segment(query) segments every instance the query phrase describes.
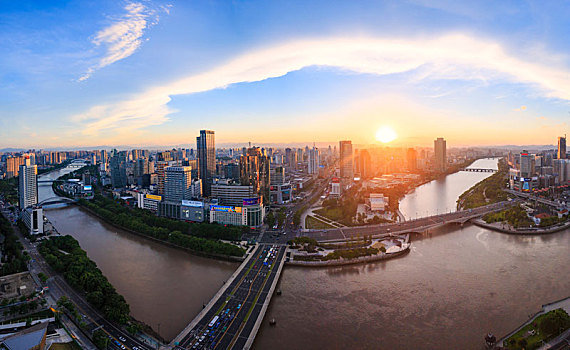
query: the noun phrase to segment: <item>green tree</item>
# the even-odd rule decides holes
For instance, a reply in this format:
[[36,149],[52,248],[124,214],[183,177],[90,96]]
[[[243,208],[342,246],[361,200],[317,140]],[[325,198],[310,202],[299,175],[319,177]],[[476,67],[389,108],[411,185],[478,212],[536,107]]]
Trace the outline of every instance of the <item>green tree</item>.
[[94,332],[93,337],[93,341],[94,345],[99,349],[104,350],[109,346],[110,339],[106,336],[105,332],[101,330],[98,330]]
[[266,218],[266,223],[270,226],[268,227],[273,227],[275,224],[275,217],[272,211],[270,211]]

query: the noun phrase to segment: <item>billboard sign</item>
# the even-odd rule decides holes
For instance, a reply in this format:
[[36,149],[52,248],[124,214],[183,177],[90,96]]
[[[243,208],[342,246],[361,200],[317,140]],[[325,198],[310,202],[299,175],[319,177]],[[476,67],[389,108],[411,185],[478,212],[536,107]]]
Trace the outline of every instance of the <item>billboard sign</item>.
[[90,185],[85,185],[83,188],[84,191],[92,191],[92,186]]
[[183,200],[182,199],[182,204],[183,206],[190,207],[203,208],[204,205],[203,202],[199,201]]
[[226,206],[216,205],[210,205],[210,211],[214,211],[227,212],[241,213],[242,212],[242,208],[240,207]]
[[145,198],[154,200],[159,201],[163,200],[162,199],[162,196],[158,195],[147,194],[146,193]]
[[258,205],[259,203],[259,197],[254,197],[256,198],[244,198],[243,201],[243,206],[247,206]]

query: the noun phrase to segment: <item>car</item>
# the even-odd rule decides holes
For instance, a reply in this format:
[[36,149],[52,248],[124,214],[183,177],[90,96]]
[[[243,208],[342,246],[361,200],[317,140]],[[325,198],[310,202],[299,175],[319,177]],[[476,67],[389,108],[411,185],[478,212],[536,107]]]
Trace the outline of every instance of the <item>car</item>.
[[120,341],[125,342],[126,340],[124,337],[120,336],[119,339]]
[[133,346],[132,349],[133,350],[140,350],[137,346]]

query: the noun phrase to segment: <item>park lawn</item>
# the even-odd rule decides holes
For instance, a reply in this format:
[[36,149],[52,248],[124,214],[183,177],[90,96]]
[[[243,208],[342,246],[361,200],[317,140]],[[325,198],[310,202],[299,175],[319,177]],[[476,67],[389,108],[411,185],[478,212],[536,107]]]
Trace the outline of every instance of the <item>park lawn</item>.
[[308,229],[327,229],[334,228],[334,227],[319,220],[318,220],[311,216],[307,216],[305,220],[305,228]]
[[[536,349],[542,345],[542,341],[549,341],[551,337],[544,337],[539,331],[539,326],[544,318],[545,318],[550,314],[557,310],[553,310],[549,312],[539,316],[536,318],[529,324],[524,327],[516,333],[504,341],[504,345],[513,350],[521,349],[528,350]],[[526,339],[527,343],[524,347],[519,344],[521,339]],[[534,335],[526,336],[532,329],[536,330]],[[515,340],[514,344],[511,344],[512,340]]]

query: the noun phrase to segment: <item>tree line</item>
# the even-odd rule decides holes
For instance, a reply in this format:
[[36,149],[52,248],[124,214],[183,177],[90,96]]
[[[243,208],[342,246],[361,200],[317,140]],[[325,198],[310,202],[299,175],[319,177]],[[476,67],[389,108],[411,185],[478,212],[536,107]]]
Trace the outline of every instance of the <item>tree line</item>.
[[52,237],[51,239],[45,240],[39,245],[39,251],[52,268],[63,275],[66,280],[73,288],[86,293],[86,299],[92,306],[103,313],[106,319],[123,324],[127,323],[130,318],[130,308],[122,295],[118,294],[116,290],[98,268],[96,264],[88,258],[86,252],[82,250],[78,242],[72,237],[68,235]]
[[[217,241],[219,239],[236,241],[240,239],[242,234],[242,227],[226,226],[215,224],[198,224],[158,217],[148,211],[138,208],[130,209],[112,199],[96,194],[91,202],[81,199],[79,203],[93,211],[106,220],[118,226],[161,240],[177,244],[171,240],[184,243],[180,246],[199,252],[237,256],[243,256],[244,250],[231,244]],[[177,235],[171,239],[173,232],[187,237],[182,239]]]

